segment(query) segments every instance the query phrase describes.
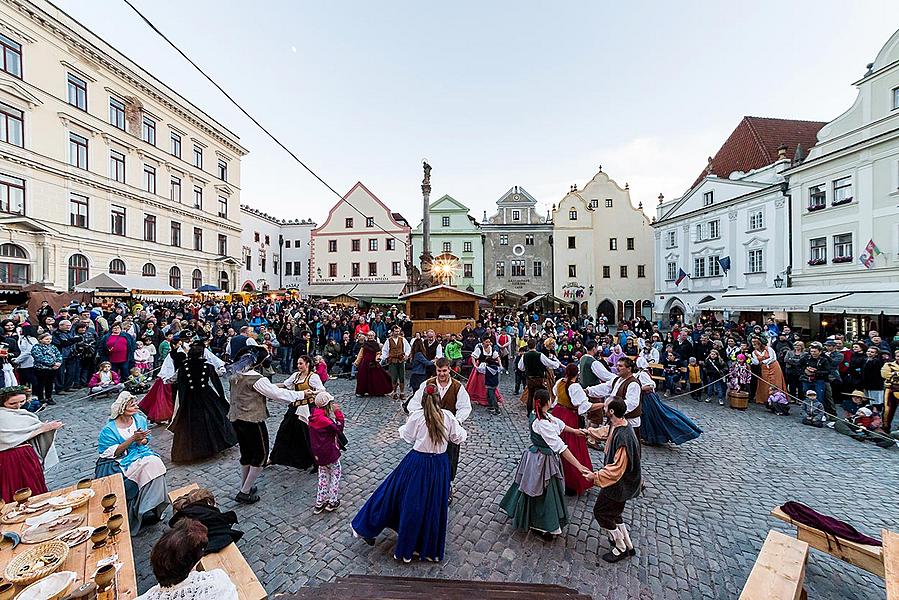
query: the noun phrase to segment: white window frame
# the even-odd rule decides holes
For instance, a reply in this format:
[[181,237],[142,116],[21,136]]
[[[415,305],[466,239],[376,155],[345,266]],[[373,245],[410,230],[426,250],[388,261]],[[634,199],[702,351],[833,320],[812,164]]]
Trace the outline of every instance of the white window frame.
[[721,275],[721,270],[719,262],[719,255],[707,256],[707,272],[709,277],[717,277]]
[[703,194],[703,206],[706,207],[712,205],[714,201],[714,191],[708,191]]
[[761,230],[765,228],[764,223],[764,210],[755,210],[748,213],[748,231],[754,231]]
[[675,230],[670,230],[666,232],[666,248],[677,248],[677,238]]
[[844,259],[853,257],[853,234],[850,232],[846,233],[833,235],[833,255],[834,259]]
[[666,267],[667,273],[666,281],[672,281],[676,280],[677,276],[677,263],[673,261],[668,262]]
[[[752,274],[765,273],[764,256],[764,248],[753,248],[747,250],[747,273]],[[756,264],[756,260],[752,257],[756,256],[757,252],[758,259]]]
[[716,239],[720,238],[720,220],[716,220],[708,221],[708,239]]
[[693,267],[693,279],[706,277],[706,261],[705,257],[695,257]]
[[827,262],[827,238],[824,236],[814,238],[809,239],[809,261],[820,261]]

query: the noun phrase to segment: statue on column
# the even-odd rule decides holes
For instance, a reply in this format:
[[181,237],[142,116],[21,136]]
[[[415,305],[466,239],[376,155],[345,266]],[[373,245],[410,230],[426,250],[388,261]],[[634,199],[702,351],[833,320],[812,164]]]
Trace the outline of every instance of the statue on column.
[[425,159],[422,163],[423,173],[423,178],[421,187],[423,199],[422,241],[423,239],[422,252],[420,259],[420,276],[417,283],[417,289],[425,289],[432,286],[435,282],[432,273],[432,267],[433,259],[430,247],[430,221],[429,198],[431,190],[430,176],[432,168]]

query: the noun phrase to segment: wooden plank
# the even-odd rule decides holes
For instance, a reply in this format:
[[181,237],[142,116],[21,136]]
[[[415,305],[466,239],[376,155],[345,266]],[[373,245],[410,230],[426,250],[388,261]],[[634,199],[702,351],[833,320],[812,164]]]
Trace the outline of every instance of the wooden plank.
[[887,600],[899,600],[899,534],[885,529],[882,530],[884,573]]
[[798,600],[803,597],[803,587],[806,563],[810,546],[803,541],[797,540],[777,531],[773,530],[769,532],[740,596],[740,600]]
[[771,510],[771,515],[796,527],[797,531],[797,539],[807,542],[812,547],[820,551],[827,553],[855,566],[870,572],[882,578],[884,577],[884,564],[882,547],[860,544],[842,539],[837,542],[833,536],[829,536],[822,531],[794,521],[778,507]]
[[168,495],[170,503],[174,504],[175,500],[188,493],[194,490],[199,488],[198,484],[192,483],[176,490],[174,490],[169,492]]

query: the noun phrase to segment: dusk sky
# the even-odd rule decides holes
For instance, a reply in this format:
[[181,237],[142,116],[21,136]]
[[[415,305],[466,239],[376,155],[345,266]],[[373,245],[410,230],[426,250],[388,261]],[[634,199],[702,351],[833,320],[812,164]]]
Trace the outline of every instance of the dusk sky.
[[[359,180],[414,225],[421,219],[421,158],[432,163],[432,199],[448,193],[469,207],[478,220],[510,186],[521,185],[536,197],[544,211],[573,185],[585,183],[600,166],[621,184],[629,182],[633,202],[652,208],[660,191],[669,198],[681,195],[744,115],[829,121],[848,108],[856,97],[853,85],[899,24],[899,1],[760,1],[747,5],[714,2],[656,3],[570,2],[341,2],[133,0],[140,9],[254,115],[342,194]],[[282,218],[312,218],[320,223],[337,198],[277,147],[155,34],[121,0],[58,0],[58,5],[147,70],[234,131],[251,153],[241,163],[242,202]]]

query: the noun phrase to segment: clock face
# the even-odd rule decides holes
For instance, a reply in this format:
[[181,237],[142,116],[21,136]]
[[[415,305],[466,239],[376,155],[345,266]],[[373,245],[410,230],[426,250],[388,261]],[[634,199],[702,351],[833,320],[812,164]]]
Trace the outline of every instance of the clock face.
[[520,200],[520,194],[516,193],[514,195],[513,193],[512,199],[518,201],[516,200]]

